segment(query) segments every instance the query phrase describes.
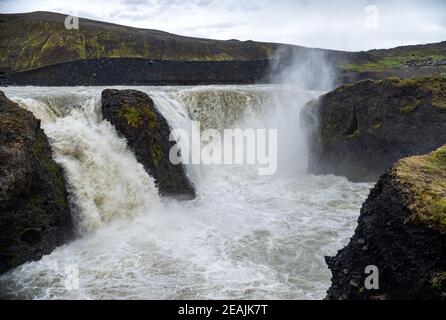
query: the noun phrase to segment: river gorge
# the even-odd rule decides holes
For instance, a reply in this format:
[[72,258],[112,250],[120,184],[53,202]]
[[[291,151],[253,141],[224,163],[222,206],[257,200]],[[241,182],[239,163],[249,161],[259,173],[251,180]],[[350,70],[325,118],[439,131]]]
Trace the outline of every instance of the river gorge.
[[77,238],[36,262],[26,263],[0,277],[1,296],[7,298],[48,299],[323,299],[330,285],[331,275],[323,256],[331,256],[347,244],[356,227],[360,208],[372,187],[371,183],[353,183],[344,178],[330,175],[318,176],[307,174],[308,156],[303,130],[300,126],[301,109],[306,102],[320,96],[323,92],[303,90],[283,85],[224,85],[218,86],[170,87],[137,87],[151,97],[172,128],[191,130],[192,120],[200,121],[204,128],[278,128],[278,171],[272,176],[260,176],[255,165],[186,165],[187,175],[195,186],[197,197],[191,201],[180,201],[160,196],[153,179],[138,162],[125,141],[101,114],[101,87],[9,87],[3,89],[7,97],[33,113],[40,121],[53,149],[53,157],[65,171],[70,203],[77,225]]

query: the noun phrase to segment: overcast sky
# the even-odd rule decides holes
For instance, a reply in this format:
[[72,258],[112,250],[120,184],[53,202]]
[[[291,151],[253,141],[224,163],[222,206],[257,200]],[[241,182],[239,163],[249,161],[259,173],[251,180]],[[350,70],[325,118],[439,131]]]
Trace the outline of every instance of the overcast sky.
[[446,0],[440,0],[324,0],[153,0],[78,0],[72,1],[50,0],[0,0],[0,12],[5,13],[39,11],[52,11],[69,14],[75,14],[83,17],[143,28],[157,29],[183,35],[220,39],[237,39],[289,43],[306,46],[356,51],[377,48],[386,48],[402,45],[436,42],[446,40]]

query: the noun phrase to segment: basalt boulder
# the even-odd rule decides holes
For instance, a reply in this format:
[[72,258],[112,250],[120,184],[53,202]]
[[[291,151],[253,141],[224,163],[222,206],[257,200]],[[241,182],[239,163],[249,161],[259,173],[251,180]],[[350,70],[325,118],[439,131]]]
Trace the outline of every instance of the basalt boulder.
[[405,157],[434,151],[446,142],[446,78],[438,76],[405,79],[391,78],[377,81],[367,80],[340,87],[333,91],[306,105],[302,115],[303,123],[309,136],[309,172],[316,174],[332,174],[344,176],[355,182],[374,182],[398,160]]
[[153,101],[148,95],[140,91],[134,90],[123,90],[107,89],[102,92],[102,113],[104,118],[114,125],[119,134],[125,138],[129,146],[134,152],[137,159],[144,166],[146,170],[155,180],[161,194],[167,196],[183,199],[193,199],[195,196],[195,190],[193,185],[187,176],[183,164],[172,164],[169,158],[170,149],[177,143],[174,141],[169,141],[171,130],[170,125],[160,112],[156,109]]
[[[446,300],[446,145],[436,151],[424,156],[416,156],[400,160],[386,173],[382,176],[362,208],[356,231],[349,244],[334,257],[327,257],[326,261],[333,274],[332,284],[328,292],[327,299],[411,299]],[[367,266],[374,266],[375,270],[370,269],[365,273]],[[373,275],[374,279],[370,278],[366,283],[366,278]]]
[[7,99],[3,92],[0,92],[0,274],[27,261],[38,260],[44,255],[51,253],[56,247],[63,244],[72,238],[74,234],[74,228],[73,221],[69,206],[63,170],[52,158],[52,152],[48,139],[40,126],[40,122],[33,114]]

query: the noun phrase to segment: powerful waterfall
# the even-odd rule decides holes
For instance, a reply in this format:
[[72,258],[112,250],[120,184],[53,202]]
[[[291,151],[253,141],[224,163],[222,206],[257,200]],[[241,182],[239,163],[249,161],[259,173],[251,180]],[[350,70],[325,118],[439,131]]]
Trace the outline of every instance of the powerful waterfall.
[[323,299],[331,277],[324,261],[324,256],[333,254],[346,243],[354,229],[360,206],[369,191],[369,184],[354,184],[340,177],[307,175],[305,144],[299,126],[299,112],[304,103],[318,96],[319,92],[303,91],[283,86],[204,86],[200,87],[138,87],[153,98],[157,107],[169,121],[172,127],[190,130],[192,120],[199,120],[204,128],[277,128],[279,135],[279,170],[274,176],[258,176],[256,168],[244,165],[188,166],[187,171],[197,188],[197,198],[189,203],[160,198],[154,182],[127,147],[126,141],[118,136],[113,126],[101,117],[100,95],[103,88],[96,87],[48,88],[4,88],[6,95],[39,118],[52,146],[55,160],[65,168],[71,205],[76,214],[79,236],[77,240],[56,250],[40,261],[28,263],[0,277],[0,297],[38,299],[283,299]]

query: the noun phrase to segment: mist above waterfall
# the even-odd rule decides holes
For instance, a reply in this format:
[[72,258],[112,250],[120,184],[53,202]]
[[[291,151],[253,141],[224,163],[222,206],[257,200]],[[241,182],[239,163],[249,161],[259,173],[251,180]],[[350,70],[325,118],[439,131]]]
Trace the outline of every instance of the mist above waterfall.
[[[278,167],[277,174],[305,174],[307,166],[307,158],[306,145],[300,127],[300,112],[303,105],[307,102],[318,97],[321,92],[315,91],[303,90],[294,85],[281,85],[267,86],[218,86],[198,87],[179,91],[179,93],[171,94],[171,101],[167,102],[171,106],[179,107],[176,101],[180,101],[186,110],[190,118],[195,121],[200,121],[201,129],[215,129],[223,133],[223,129],[260,130],[277,130],[278,134],[277,144],[274,148],[277,152]],[[169,109],[166,99],[162,98],[159,107],[166,113]],[[248,158],[248,151],[246,150],[245,159]],[[172,114],[167,117],[173,120]],[[184,129],[184,124],[180,127]],[[159,93],[154,94],[158,97]]]
[[303,50],[280,46],[275,53],[271,63],[269,73],[266,78],[269,82],[279,84],[292,85],[299,89],[308,90],[312,90],[327,91],[333,88],[336,78],[335,68],[329,60],[325,51],[317,49]]
[[275,84],[283,88],[276,93],[277,105],[280,106],[280,112],[270,110],[270,114],[266,117],[270,125],[280,128],[279,159],[279,168],[286,168],[286,172],[291,169],[293,174],[300,173],[300,175],[305,174],[308,166],[308,142],[306,138],[310,135],[307,131],[309,127],[301,117],[304,105],[310,101],[318,98],[323,92],[331,90],[335,86],[336,80],[336,69],[324,50],[310,49],[303,50],[281,46],[276,51],[270,65],[269,71],[265,78],[267,82]]

